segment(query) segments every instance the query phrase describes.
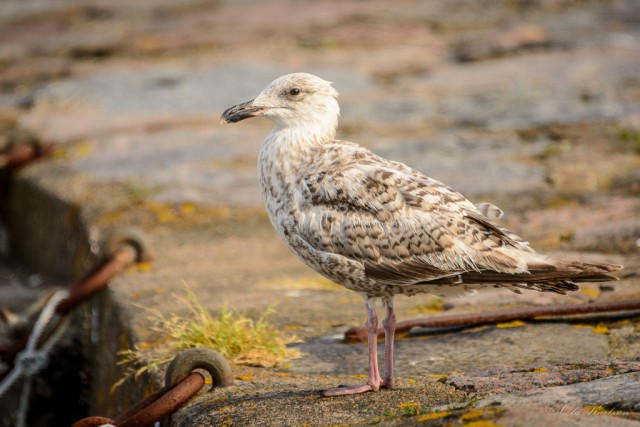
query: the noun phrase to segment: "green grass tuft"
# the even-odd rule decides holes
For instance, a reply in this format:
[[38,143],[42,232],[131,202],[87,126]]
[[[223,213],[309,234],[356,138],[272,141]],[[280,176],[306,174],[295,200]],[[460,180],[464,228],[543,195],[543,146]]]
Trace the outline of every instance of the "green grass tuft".
[[269,324],[268,317],[275,312],[272,308],[267,309],[258,319],[254,320],[246,315],[224,307],[217,316],[214,316],[202,306],[193,292],[186,290],[186,298],[182,300],[188,305],[194,318],[188,319],[179,319],[166,325],[169,329],[169,333],[175,344],[175,350],[181,350],[197,347],[206,347],[214,349],[219,352],[233,363],[268,367],[276,365],[286,358],[293,356],[293,352],[285,346],[288,342],[292,342],[291,338],[283,338],[281,331]]
[[176,299],[188,307],[191,315],[185,318],[175,315],[167,316],[158,311],[147,309],[150,313],[150,319],[155,325],[153,329],[160,333],[161,337],[151,342],[142,342],[134,347],[120,352],[120,360],[118,364],[125,367],[125,376],[113,385],[112,390],[120,386],[129,378],[137,378],[144,373],[155,373],[164,365],[171,361],[176,354],[183,350],[199,347],[206,347],[218,351],[229,361],[234,364],[268,367],[276,366],[286,359],[298,357],[298,351],[287,348],[287,344],[295,341],[295,337],[287,337],[269,322],[269,316],[276,312],[271,307],[255,320],[250,316],[224,307],[216,316],[202,306],[197,297],[191,290],[185,288],[185,296],[176,296]]

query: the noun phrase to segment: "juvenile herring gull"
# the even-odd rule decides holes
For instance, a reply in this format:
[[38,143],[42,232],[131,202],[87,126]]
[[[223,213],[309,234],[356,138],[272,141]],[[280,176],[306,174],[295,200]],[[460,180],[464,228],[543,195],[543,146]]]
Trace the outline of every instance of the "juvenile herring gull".
[[[425,292],[441,295],[448,295],[497,286],[506,287],[518,292],[522,289],[561,293],[578,289],[575,282],[598,282],[616,279],[608,274],[622,266],[555,259],[536,253],[526,241],[494,222],[503,213],[491,204],[474,204],[444,184],[404,164],[383,158],[355,143],[335,139],[339,115],[338,94],[331,83],[311,74],[296,73],[280,77],[267,86],[255,99],[229,108],[222,114],[221,123],[234,123],[250,117],[262,116],[272,121],[275,126],[261,145],[258,159],[259,179],[268,215],[275,230],[294,253],[318,273],[363,296],[366,306],[369,355],[369,374],[367,384],[324,390],[326,397],[380,390],[393,387],[393,345],[396,320],[393,301],[396,294],[412,295]],[[377,336],[378,320],[374,303],[380,297],[386,307],[386,316],[382,323],[385,333],[385,375],[380,377],[377,361]]]

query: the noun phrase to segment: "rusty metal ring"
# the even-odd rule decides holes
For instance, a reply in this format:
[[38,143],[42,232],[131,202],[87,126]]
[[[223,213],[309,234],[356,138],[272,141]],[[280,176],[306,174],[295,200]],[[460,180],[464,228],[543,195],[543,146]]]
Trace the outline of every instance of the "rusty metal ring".
[[178,383],[196,369],[201,369],[205,370],[211,375],[213,382],[211,389],[212,390],[216,387],[224,387],[233,384],[233,376],[231,368],[228,362],[221,354],[214,350],[207,348],[192,348],[184,351],[175,357],[168,367],[165,376],[165,384],[168,386]]
[[151,260],[150,247],[149,240],[145,233],[137,228],[129,226],[119,227],[110,232],[105,241],[103,247],[103,256],[107,257],[118,251],[118,249],[125,245],[133,247],[136,252],[136,262],[146,262]]

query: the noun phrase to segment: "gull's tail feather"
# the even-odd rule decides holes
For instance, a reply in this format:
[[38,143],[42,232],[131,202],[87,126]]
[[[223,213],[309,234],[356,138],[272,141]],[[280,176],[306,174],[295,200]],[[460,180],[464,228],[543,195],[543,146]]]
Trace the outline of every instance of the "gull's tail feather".
[[[587,282],[602,282],[619,280],[609,273],[622,269],[621,265],[551,259],[545,257],[544,262],[534,261],[528,265],[528,273],[512,273],[487,270],[465,272],[457,276],[458,283],[462,283],[478,285],[490,285],[505,286],[518,292],[519,289],[526,289],[544,292],[552,292],[564,294],[569,291],[579,290],[576,283]],[[431,283],[438,283],[438,279]],[[446,280],[451,278],[442,278]]]

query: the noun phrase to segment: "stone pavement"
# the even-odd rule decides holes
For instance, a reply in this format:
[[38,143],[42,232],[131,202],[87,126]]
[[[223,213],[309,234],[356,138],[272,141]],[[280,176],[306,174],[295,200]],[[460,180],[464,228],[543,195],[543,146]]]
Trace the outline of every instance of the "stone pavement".
[[[447,425],[639,425],[640,324],[636,318],[575,320],[483,327],[398,340],[396,365],[400,380],[397,390],[324,400],[317,390],[356,380],[366,371],[366,347],[339,343],[340,334],[365,320],[359,296],[318,281],[278,240],[261,209],[255,158],[270,125],[261,119],[223,128],[217,121],[224,108],[253,97],[272,79],[287,72],[310,71],[336,83],[342,107],[339,137],[359,142],[384,156],[403,161],[447,183],[476,201],[494,202],[505,211],[504,224],[531,241],[533,246],[554,255],[626,264],[617,283],[588,286],[570,296],[495,292],[444,301],[447,313],[482,311],[518,305],[620,300],[640,296],[640,7],[637,1],[408,1],[398,5],[382,1],[221,1],[5,1],[0,7],[0,96],[2,143],[20,133],[55,144],[54,156],[22,169],[14,181],[8,206],[11,253],[29,266],[54,277],[71,277],[90,265],[101,240],[119,224],[136,225],[151,238],[154,260],[151,268],[131,269],[80,317],[90,361],[92,384],[88,397],[93,414],[114,415],[157,385],[158,378],[129,383],[111,395],[108,388],[123,374],[116,366],[118,351],[150,338],[150,322],[143,306],[186,316],[171,295],[187,284],[207,309],[218,310],[225,306],[256,313],[275,306],[274,323],[295,333],[302,356],[275,368],[234,367],[238,379],[234,386],[199,396],[173,418],[176,425],[328,425],[369,423]],[[398,300],[399,320],[415,317],[429,300],[428,295]]]

